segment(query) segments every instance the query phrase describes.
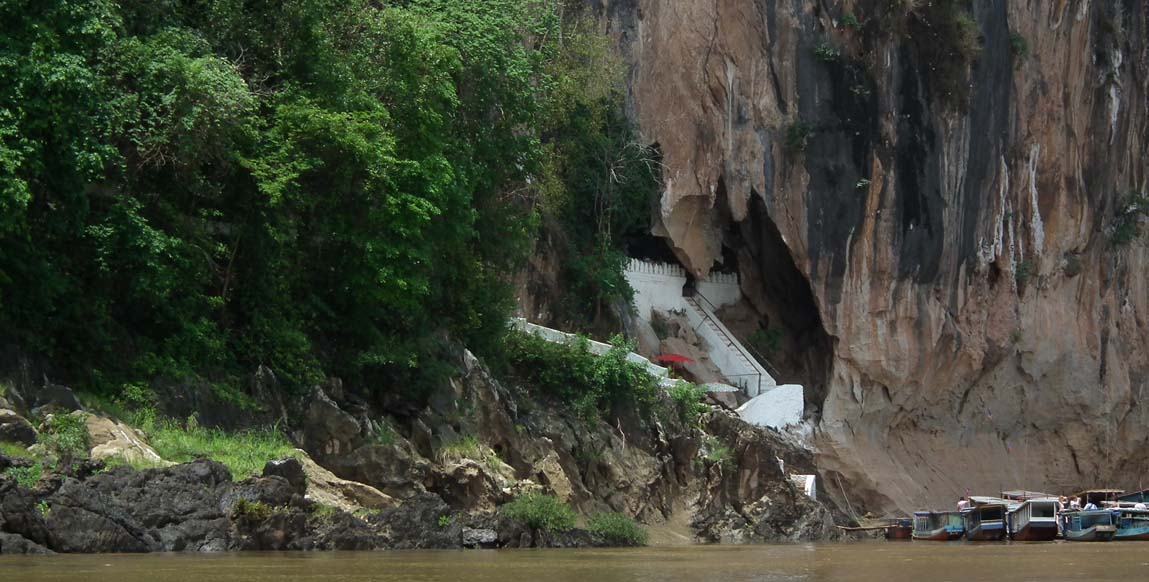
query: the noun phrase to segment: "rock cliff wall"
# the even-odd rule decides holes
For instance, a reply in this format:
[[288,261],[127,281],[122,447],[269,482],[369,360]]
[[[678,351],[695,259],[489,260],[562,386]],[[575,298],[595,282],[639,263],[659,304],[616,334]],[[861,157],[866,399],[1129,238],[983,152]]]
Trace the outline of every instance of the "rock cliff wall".
[[1149,254],[1143,241],[1114,244],[1132,193],[1145,191],[1149,165],[1149,7],[1134,0],[960,1],[604,0],[597,5],[631,65],[631,106],[645,140],[657,144],[666,167],[655,233],[667,238],[684,266],[702,276],[728,249],[736,253],[745,292],[759,314],[785,327],[793,374],[808,387],[808,411],[818,420],[819,464],[828,491],[874,512],[947,505],[967,489],[989,492],[1012,486],[1057,490],[1098,485],[1138,487],[1149,473],[1149,411],[1140,401],[1149,369]]

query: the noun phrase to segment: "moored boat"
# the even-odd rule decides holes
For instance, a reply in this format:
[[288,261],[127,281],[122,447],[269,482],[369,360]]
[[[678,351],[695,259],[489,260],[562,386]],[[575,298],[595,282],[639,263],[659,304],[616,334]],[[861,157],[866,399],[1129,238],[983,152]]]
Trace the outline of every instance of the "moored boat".
[[960,539],[964,532],[964,522],[960,513],[956,512],[915,512],[912,537],[918,540],[943,541]]
[[1114,509],[1113,513],[1116,529],[1113,539],[1118,541],[1139,540],[1149,540],[1149,511],[1133,509]]
[[889,525],[885,528],[885,538],[888,540],[908,540],[912,538],[913,522],[910,518],[897,518],[891,520]]
[[1109,541],[1113,539],[1117,530],[1113,512],[1109,510],[1092,510],[1090,511],[1075,511],[1065,512],[1060,515],[1060,522],[1063,535],[1067,541]]
[[962,512],[965,529],[964,535],[966,540],[975,541],[997,541],[1003,539],[1005,532],[1005,504],[987,503],[978,505]]
[[1017,541],[1047,541],[1055,539],[1058,533],[1057,515],[1059,500],[1053,496],[1045,498],[1026,499],[1010,509],[1007,514],[1008,533],[1010,538]]

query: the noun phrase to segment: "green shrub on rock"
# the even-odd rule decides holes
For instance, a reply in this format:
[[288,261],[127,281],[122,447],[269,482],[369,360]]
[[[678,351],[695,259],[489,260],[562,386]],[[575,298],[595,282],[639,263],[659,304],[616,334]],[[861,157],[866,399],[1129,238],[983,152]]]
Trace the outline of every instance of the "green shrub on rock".
[[44,441],[48,448],[59,460],[62,468],[66,471],[74,459],[87,457],[90,446],[90,437],[85,416],[81,414],[58,414],[51,417],[48,423],[47,435]]
[[612,545],[639,546],[646,545],[648,536],[647,531],[636,523],[634,519],[620,513],[604,513],[591,517],[588,521],[587,529],[592,534],[599,537]]
[[699,417],[710,409],[702,401],[707,392],[705,388],[686,382],[682,382],[670,388],[669,393],[677,413],[684,424],[691,425],[697,422]]
[[569,404],[582,419],[586,420],[621,409],[635,409],[641,414],[653,412],[660,390],[657,379],[642,366],[626,359],[633,347],[617,336],[612,341],[612,348],[600,357],[591,353],[589,344],[585,339],[571,345],[553,343],[528,333],[510,332],[504,339],[502,347],[504,357],[517,377],[523,384]]
[[521,522],[533,530],[541,530],[553,533],[561,533],[569,531],[575,527],[576,515],[569,505],[561,502],[553,496],[535,493],[528,493],[503,506],[503,512],[505,516]]

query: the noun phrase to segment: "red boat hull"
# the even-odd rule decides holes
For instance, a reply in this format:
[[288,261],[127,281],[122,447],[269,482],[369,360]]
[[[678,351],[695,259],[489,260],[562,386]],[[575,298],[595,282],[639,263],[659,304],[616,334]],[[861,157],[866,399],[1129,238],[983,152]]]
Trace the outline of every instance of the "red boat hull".
[[912,539],[912,527],[896,526],[886,528],[885,534],[886,540],[907,540]]

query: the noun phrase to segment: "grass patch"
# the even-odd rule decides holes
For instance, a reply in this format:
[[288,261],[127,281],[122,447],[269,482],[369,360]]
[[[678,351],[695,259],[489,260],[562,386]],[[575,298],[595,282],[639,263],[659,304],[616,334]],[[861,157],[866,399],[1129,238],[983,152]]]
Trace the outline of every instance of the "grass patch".
[[337,507],[330,505],[320,503],[316,503],[312,512],[313,517],[319,520],[326,521],[332,520],[341,511]]
[[376,444],[387,446],[393,444],[395,441],[395,432],[386,421],[381,420],[375,425],[374,434]]
[[569,531],[575,527],[576,514],[573,509],[568,505],[559,501],[553,496],[534,493],[528,493],[503,506],[504,515],[512,519],[518,520],[533,530],[541,530],[557,533]]
[[0,454],[11,458],[34,459],[34,455],[22,444],[13,442],[0,442]]
[[443,444],[437,451],[438,460],[442,463],[455,462],[465,459],[470,459],[480,461],[485,460],[486,455],[480,442],[474,436],[466,435],[450,443]]
[[704,458],[710,462],[716,464],[725,468],[733,466],[734,460],[733,451],[726,445],[720,441],[712,437],[708,437],[703,443],[705,448]]
[[201,458],[208,458],[222,463],[229,468],[234,479],[239,480],[258,475],[268,461],[295,456],[294,447],[276,427],[257,429],[234,433],[200,426],[193,421],[183,425],[168,418],[151,422],[141,427],[147,435],[149,443],[162,459],[178,463],[188,462]]
[[648,537],[647,531],[636,523],[632,518],[620,513],[603,513],[591,517],[588,521],[587,529],[594,535],[598,536],[615,545],[640,546],[646,545]]

